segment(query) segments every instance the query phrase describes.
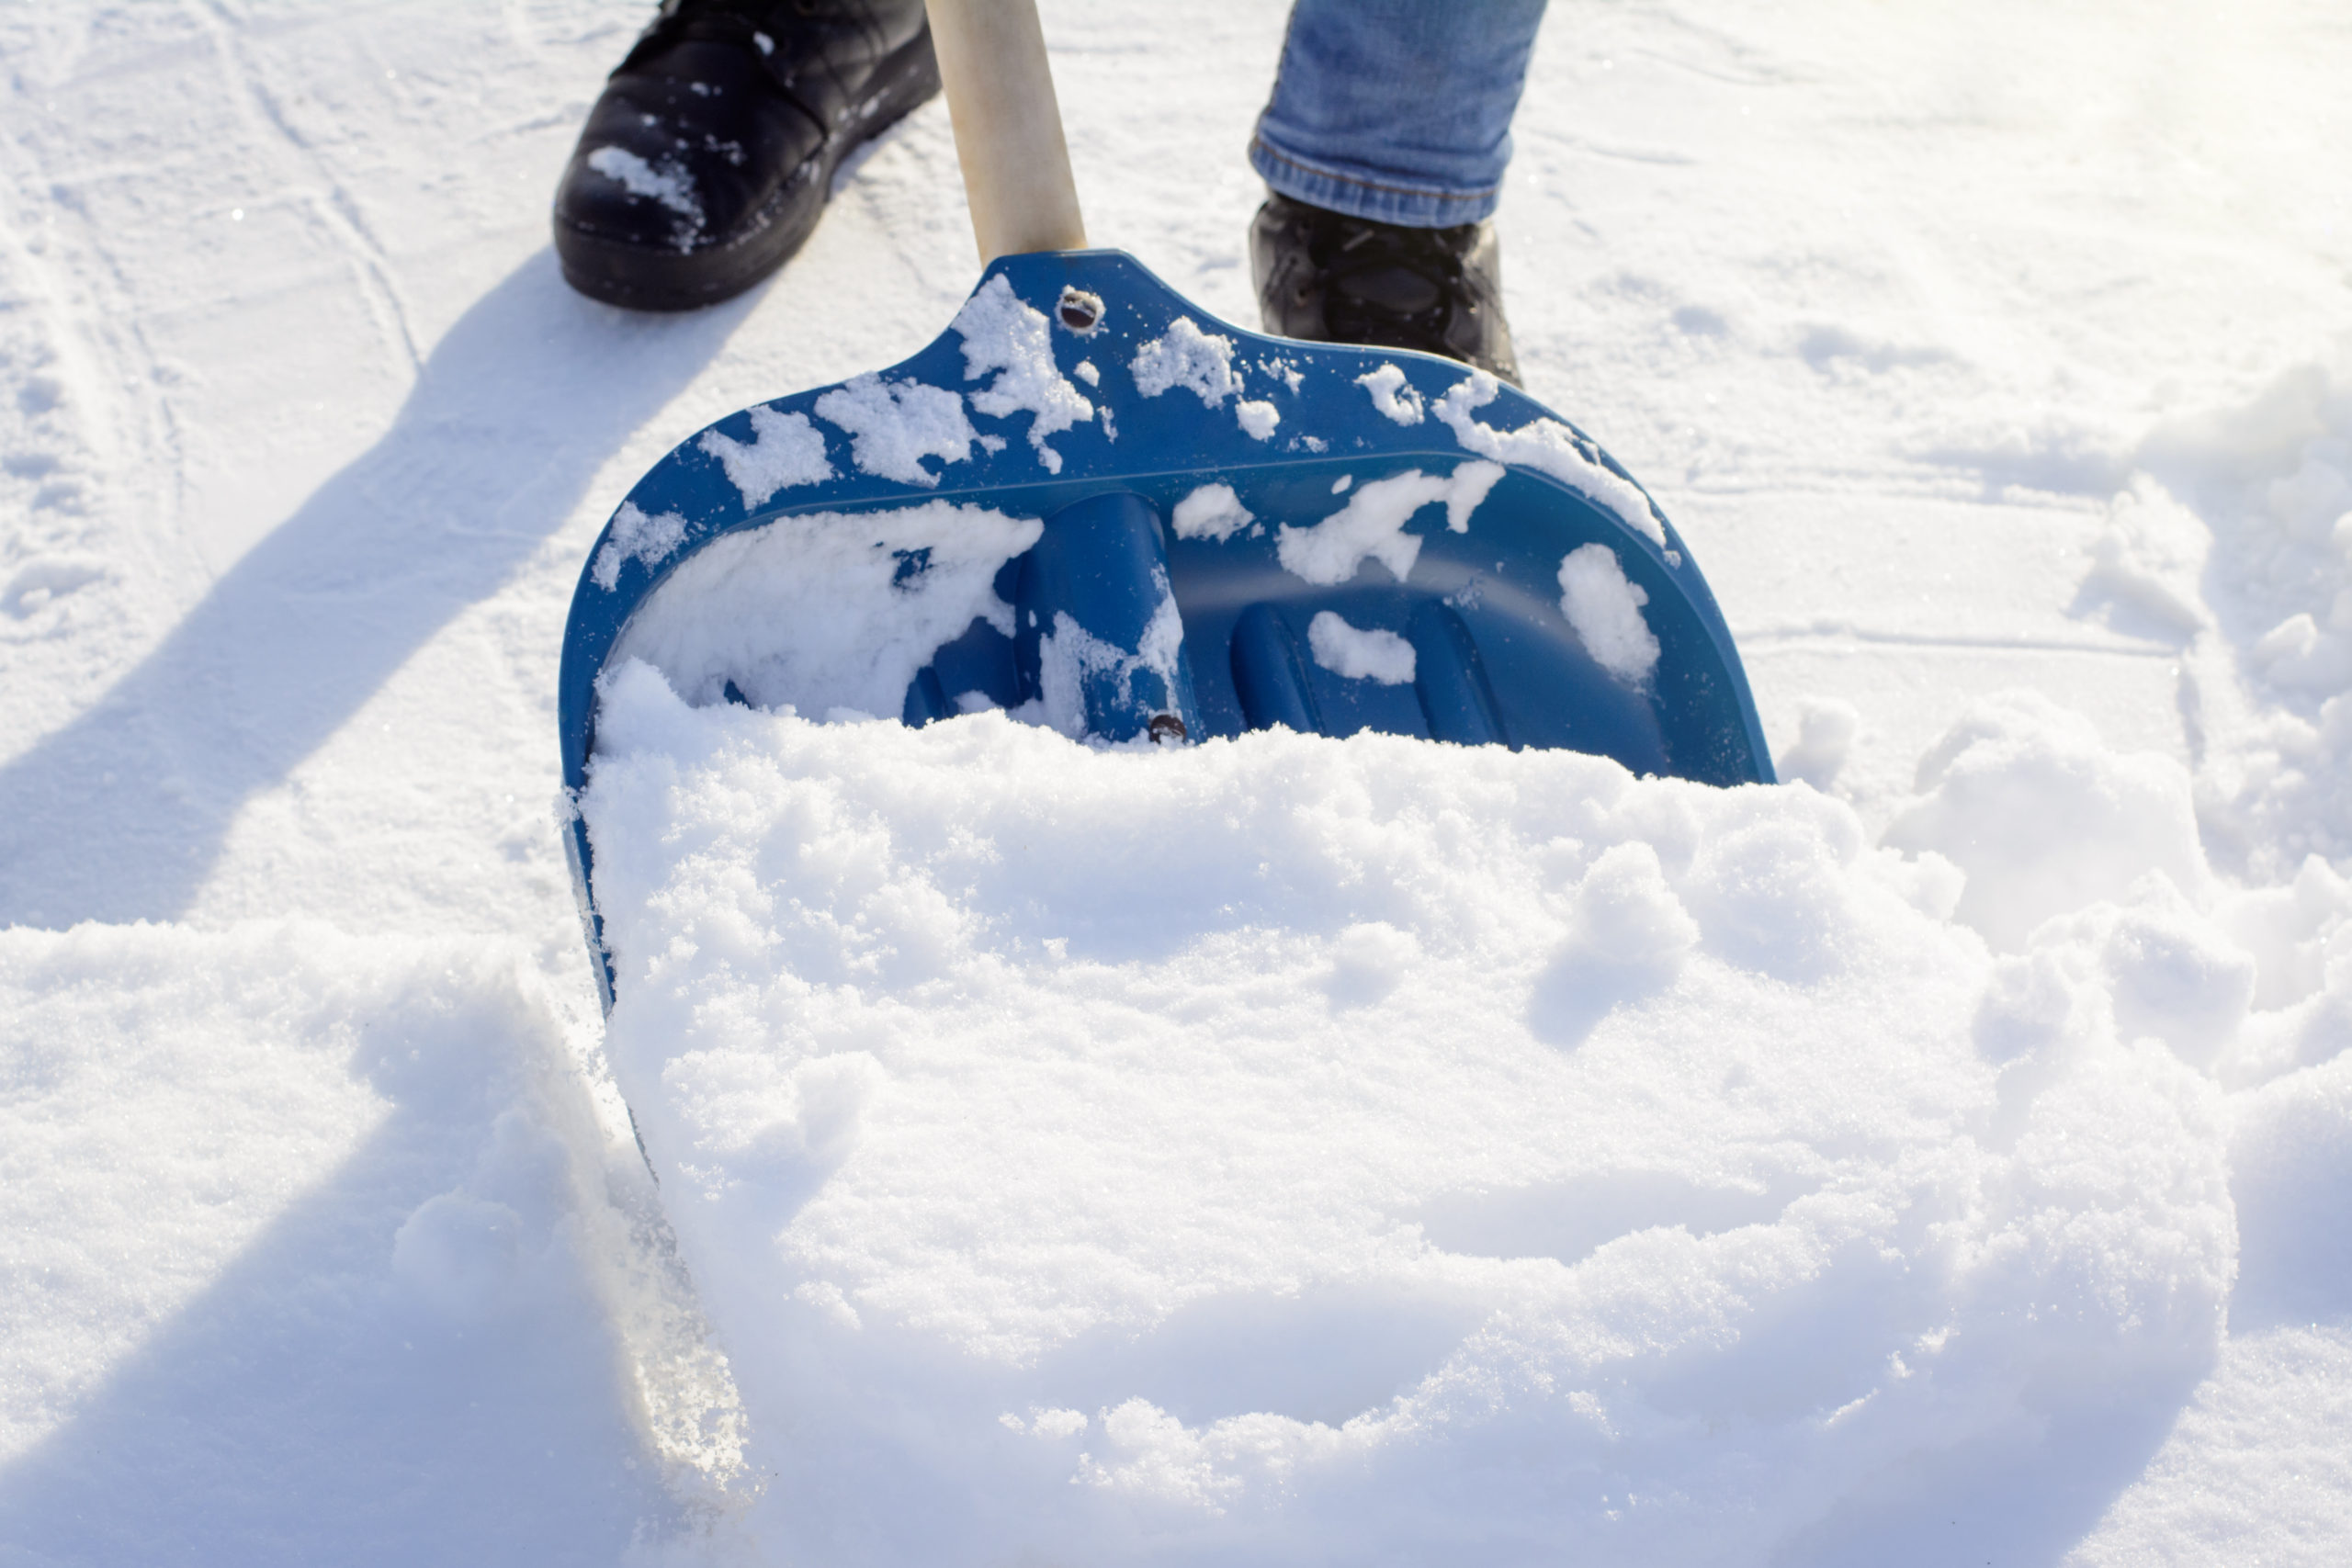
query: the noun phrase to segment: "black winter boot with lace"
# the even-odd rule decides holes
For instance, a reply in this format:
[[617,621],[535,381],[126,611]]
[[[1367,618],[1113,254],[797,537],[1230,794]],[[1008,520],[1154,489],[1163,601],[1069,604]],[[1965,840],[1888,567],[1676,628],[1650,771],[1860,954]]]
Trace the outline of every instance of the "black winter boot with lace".
[[613,74],[592,111],[556,194],[553,240],[565,276],[580,291],[610,303],[646,310],[692,309],[736,295],[773,272],[813,231],[842,157],[936,93],[940,85],[922,0],[669,0]]
[[1439,229],[1412,228],[1358,219],[1272,195],[1251,224],[1250,249],[1264,331],[1296,339],[1422,350],[1479,367],[1515,385],[1520,378],[1502,304],[1498,249],[1491,221]]

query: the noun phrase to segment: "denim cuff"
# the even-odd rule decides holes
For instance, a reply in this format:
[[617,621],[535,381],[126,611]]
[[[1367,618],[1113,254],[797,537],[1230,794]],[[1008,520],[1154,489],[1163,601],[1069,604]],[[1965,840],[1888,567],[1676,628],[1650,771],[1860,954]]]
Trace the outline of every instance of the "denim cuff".
[[1499,186],[1464,192],[1404,184],[1376,171],[1345,169],[1305,159],[1268,142],[1262,128],[1251,138],[1249,161],[1273,191],[1291,199],[1359,219],[1416,228],[1442,228],[1483,220],[1498,209]]

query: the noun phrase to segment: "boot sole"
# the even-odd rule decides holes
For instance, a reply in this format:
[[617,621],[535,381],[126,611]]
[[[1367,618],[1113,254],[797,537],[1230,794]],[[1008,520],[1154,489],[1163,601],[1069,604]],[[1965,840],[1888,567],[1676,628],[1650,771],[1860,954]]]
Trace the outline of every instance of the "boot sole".
[[[572,289],[603,302],[638,310],[675,311],[702,308],[732,298],[768,277],[804,244],[823,213],[835,171],[849,153],[881,134],[940,91],[940,80],[926,33],[902,48],[877,75],[888,77],[894,64],[906,72],[892,86],[833,132],[735,236],[720,244],[687,251],[664,251],[618,243],[558,220],[553,243],[564,277]],[[812,183],[820,193],[813,203],[803,199]]]

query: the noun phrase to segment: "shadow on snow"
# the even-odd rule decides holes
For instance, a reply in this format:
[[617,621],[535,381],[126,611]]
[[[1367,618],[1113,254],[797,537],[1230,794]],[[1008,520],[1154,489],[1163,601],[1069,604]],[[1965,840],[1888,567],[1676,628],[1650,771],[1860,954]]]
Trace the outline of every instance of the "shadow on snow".
[[637,317],[574,296],[542,250],[474,303],[436,346],[390,429],[237,561],[149,655],[93,706],[0,771],[0,921],[62,929],[82,920],[172,919],[187,908],[210,872],[235,816],[252,795],[279,782],[338,729],[403,663],[465,609],[493,592],[571,515],[601,464],[701,370],[750,308],[747,300],[682,317]]

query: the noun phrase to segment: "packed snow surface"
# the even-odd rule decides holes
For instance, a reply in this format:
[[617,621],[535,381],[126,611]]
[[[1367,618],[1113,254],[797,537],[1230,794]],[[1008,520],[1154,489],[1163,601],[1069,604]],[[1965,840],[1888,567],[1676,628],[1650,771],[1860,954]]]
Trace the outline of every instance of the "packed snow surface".
[[[640,474],[729,413],[881,372],[950,330],[978,278],[945,109],[934,101],[843,170],[821,226],[775,282],[710,311],[638,317],[571,295],[548,251],[547,200],[592,99],[651,8],[620,0],[147,6],[70,0],[0,13],[0,1561],[32,1562],[978,1562],[993,1541],[1001,1562],[1524,1558],[1652,1564],[2340,1563],[2352,1558],[2352,31],[2323,0],[2035,6],[1866,6],[1799,0],[1555,7],[1537,49],[1499,214],[1512,330],[1532,394],[1606,446],[1670,515],[1726,613],[1787,786],[1718,795],[1580,761],[1286,737],[1129,755],[982,713],[917,732],[824,717],[895,709],[929,628],[980,614],[1021,520],[951,509],[893,542],[813,534],[703,584],[737,625],[820,558],[789,716],[728,705],[699,676],[736,667],[683,601],[646,619],[603,807],[630,964],[608,1056],[560,850],[552,693],[574,585],[673,566],[689,521],[654,505],[595,542]],[[1297,374],[1277,355],[1213,355],[1256,311],[1244,235],[1261,190],[1241,156],[1281,49],[1280,6],[1046,3],[1044,20],[1087,220],[1199,306],[1175,398],[1241,410]],[[998,367],[923,389],[858,381],[826,413],[728,424],[726,504],[783,505],[820,462],[957,491],[991,395],[1061,405],[1012,333]],[[1646,502],[1561,425],[1502,432],[1475,380],[1419,412],[1462,463],[1534,463],[1645,529]],[[686,235],[662,159],[617,175]],[[1203,531],[1310,526],[1351,494],[1296,517],[1193,513]],[[1068,388],[1124,390],[1131,347]],[[1286,417],[1264,451],[1328,450]]]

